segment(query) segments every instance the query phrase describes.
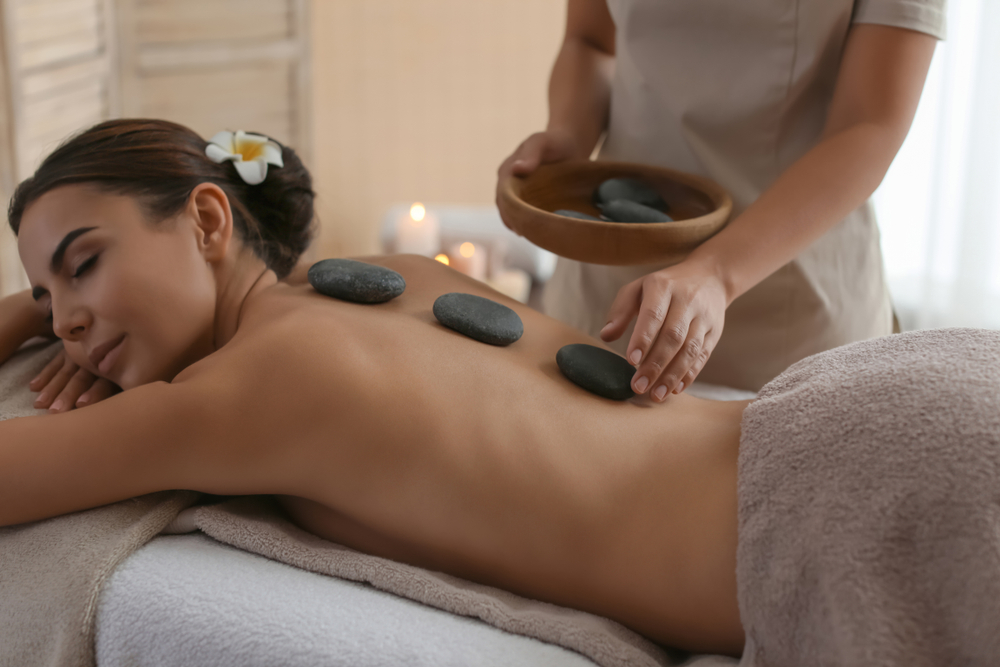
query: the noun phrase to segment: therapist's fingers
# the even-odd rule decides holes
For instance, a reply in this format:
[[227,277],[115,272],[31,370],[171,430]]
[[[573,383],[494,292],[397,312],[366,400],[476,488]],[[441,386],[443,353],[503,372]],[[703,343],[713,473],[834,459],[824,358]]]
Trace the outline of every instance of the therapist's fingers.
[[617,340],[624,333],[628,326],[638,313],[643,300],[643,279],[638,279],[621,287],[609,310],[607,317],[607,322],[599,334],[602,340],[606,342]]
[[[699,371],[711,354],[710,342],[708,338],[708,326],[704,319],[696,318],[690,324],[687,337],[680,349],[669,361],[666,367],[658,379],[650,382],[650,394],[653,399],[659,401],[664,400],[669,393],[678,393],[683,390],[681,383],[693,368],[697,367]],[[656,357],[659,353],[657,344],[649,357]]]
[[530,174],[542,163],[549,138],[547,133],[536,133],[527,138],[514,154],[510,167],[512,175],[521,176]]
[[498,175],[501,180],[508,175],[525,176],[535,171],[539,165],[566,160],[574,156],[576,152],[576,144],[572,136],[566,132],[557,130],[548,130],[543,132],[534,133],[524,140],[512,154],[503,162],[498,170]]
[[721,328],[716,328],[709,331],[705,338],[705,342],[703,347],[705,352],[701,361],[693,365],[688,371],[675,389],[675,393],[679,393],[690,387],[694,383],[707,361],[721,337]]
[[637,369],[632,381],[633,390],[640,394],[657,388],[669,366],[679,354],[688,355],[689,338],[691,333],[692,317],[689,311],[688,304],[680,299],[667,294],[659,297],[647,304],[648,299],[644,298],[626,357]]
[[498,186],[510,176],[524,176],[533,172],[542,161],[544,150],[544,146],[547,136],[545,132],[540,132],[531,135],[520,144],[511,155],[507,157],[498,169]]
[[[674,284],[666,272],[656,272],[648,275],[641,279],[641,301],[632,335],[627,348],[626,357],[632,365],[638,367],[646,364],[648,354],[655,342],[662,337],[662,343],[673,347],[674,354],[686,340],[688,326],[691,318],[687,313],[687,302],[674,297]],[[657,368],[656,377],[663,368]]]

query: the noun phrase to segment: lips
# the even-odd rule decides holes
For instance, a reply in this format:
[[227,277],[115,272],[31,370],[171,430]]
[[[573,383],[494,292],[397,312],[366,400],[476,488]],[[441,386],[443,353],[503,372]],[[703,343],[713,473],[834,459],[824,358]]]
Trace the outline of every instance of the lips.
[[125,334],[122,334],[121,336],[106,342],[93,349],[90,354],[89,358],[94,367],[98,368],[109,352],[118,346],[125,339]]

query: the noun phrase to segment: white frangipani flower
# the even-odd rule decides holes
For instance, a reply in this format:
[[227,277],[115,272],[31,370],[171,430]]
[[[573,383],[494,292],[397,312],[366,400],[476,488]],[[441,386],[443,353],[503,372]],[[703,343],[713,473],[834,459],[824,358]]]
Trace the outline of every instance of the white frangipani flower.
[[259,184],[266,178],[269,163],[278,167],[283,167],[281,147],[274,141],[263,135],[249,133],[239,130],[235,132],[225,131],[218,132],[210,139],[205,151],[207,156],[218,164],[228,160],[233,162],[238,173],[245,182],[251,185]]

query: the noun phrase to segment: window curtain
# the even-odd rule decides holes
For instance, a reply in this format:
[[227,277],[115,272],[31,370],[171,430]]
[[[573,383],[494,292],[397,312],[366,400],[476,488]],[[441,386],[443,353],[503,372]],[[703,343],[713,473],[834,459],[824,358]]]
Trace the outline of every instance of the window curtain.
[[874,198],[882,236],[882,248],[892,297],[903,330],[963,326],[1000,329],[1000,39],[1000,0],[952,0],[948,7],[948,41],[939,42],[912,129]]

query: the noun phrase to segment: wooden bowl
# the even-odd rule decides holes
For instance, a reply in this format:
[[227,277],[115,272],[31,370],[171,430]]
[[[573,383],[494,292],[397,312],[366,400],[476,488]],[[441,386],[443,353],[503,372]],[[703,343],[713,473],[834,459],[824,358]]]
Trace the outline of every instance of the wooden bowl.
[[[732,199],[720,186],[709,179],[665,168],[623,162],[572,160],[542,166],[526,177],[509,177],[500,187],[499,201],[501,213],[508,226],[537,245],[561,256],[588,263],[608,265],[632,265],[675,262],[684,258],[696,247],[724,227],[732,211]],[[667,203],[672,222],[654,223],[626,223],[583,220],[556,215],[553,210],[568,209],[599,217],[600,211],[594,207],[593,195],[601,182],[615,177],[630,177],[644,181],[656,190]]]

